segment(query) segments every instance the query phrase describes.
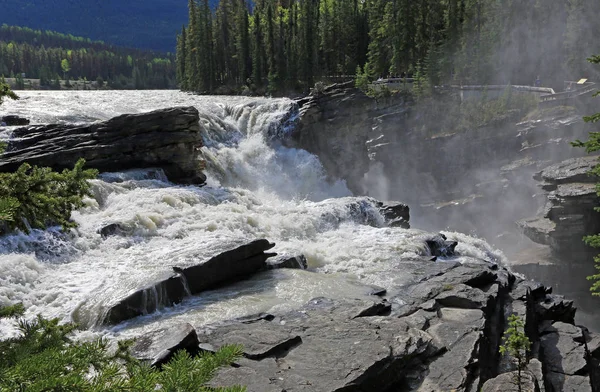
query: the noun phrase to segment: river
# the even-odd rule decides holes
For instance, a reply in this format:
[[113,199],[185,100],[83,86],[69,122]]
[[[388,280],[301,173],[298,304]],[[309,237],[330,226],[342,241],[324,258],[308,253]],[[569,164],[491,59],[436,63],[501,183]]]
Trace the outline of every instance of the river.
[[[343,181],[329,182],[317,157],[303,150],[285,147],[281,142],[293,128],[298,114],[297,104],[289,99],[199,96],[173,91],[102,91],[54,92],[20,92],[21,100],[5,102],[1,111],[30,118],[33,123],[99,121],[124,113],[136,113],[174,106],[195,106],[200,113],[208,180],[205,187],[181,186],[168,182],[161,170],[143,170],[104,174],[92,182],[93,196],[85,199],[85,207],[72,214],[79,227],[64,234],[57,228],[25,234],[19,233],[0,238],[0,306],[23,301],[29,318],[39,314],[81,324],[84,335],[122,338],[136,336],[146,331],[183,322],[199,326],[260,312],[272,312],[293,309],[315,297],[352,298],[367,295],[363,285],[374,285],[401,290],[402,286],[419,278],[424,255],[429,254],[423,240],[432,234],[419,230],[386,227],[384,220],[369,198],[353,197]],[[274,252],[306,255],[310,270],[279,270],[262,273],[246,281],[189,298],[179,305],[110,328],[99,323],[108,306],[128,294],[172,273],[171,266],[188,267],[235,246],[259,238],[266,238],[275,243]],[[458,242],[459,261],[468,262],[474,257],[504,263],[504,256],[482,240],[458,233],[445,233]],[[102,238],[97,230],[110,223],[119,223],[129,229],[130,235]],[[15,333],[14,325],[4,320],[0,325],[0,337]],[[349,206],[352,202],[360,206],[362,214],[354,214]],[[3,139],[11,136],[9,131],[0,134]]]

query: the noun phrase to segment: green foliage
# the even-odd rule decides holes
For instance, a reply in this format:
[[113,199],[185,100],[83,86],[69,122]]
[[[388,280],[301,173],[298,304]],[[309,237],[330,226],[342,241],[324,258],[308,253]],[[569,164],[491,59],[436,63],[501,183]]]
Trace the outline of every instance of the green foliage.
[[24,314],[25,309],[22,303],[18,303],[16,304],[4,307],[0,307],[0,319],[4,318],[8,318],[20,316]]
[[0,222],[14,222],[14,218],[20,205],[19,201],[12,197],[0,197]]
[[62,59],[61,62],[61,68],[63,72],[64,73],[68,73],[71,69],[71,67],[69,61],[66,59]]
[[[119,342],[116,354],[109,354],[108,342],[102,339],[91,342],[75,342],[69,337],[76,328],[73,324],[60,325],[57,320],[47,320],[39,316],[34,321],[19,320],[20,337],[0,341],[0,392],[26,391],[121,392],[144,392],[156,390],[178,392],[198,392],[219,390],[225,392],[241,392],[246,390],[242,387],[234,387],[217,389],[206,386],[219,367],[227,366],[242,354],[241,346],[225,346],[214,354],[207,353],[193,359],[186,351],[179,351],[168,364],[164,365],[162,371],[152,368],[132,358],[128,351],[129,342]],[[1,308],[0,314],[5,313]]]
[[358,64],[355,73],[355,87],[359,89],[364,92],[366,92],[368,88],[369,84],[369,78],[367,74],[361,70],[360,64],[359,66]]
[[527,351],[530,349],[531,343],[526,335],[524,331],[524,323],[522,319],[516,315],[513,314],[508,318],[509,326],[505,332],[503,338],[503,345],[500,346],[500,353],[503,355],[510,355],[517,364],[517,374],[515,382],[518,388],[519,392],[521,392],[523,383],[522,372],[527,367]]
[[[25,73],[27,78],[40,79],[40,85],[49,88],[60,88],[55,80],[69,76],[74,80],[93,80],[101,76],[103,80],[109,80],[123,76],[129,78],[136,66],[142,78],[137,78],[144,82],[141,88],[172,88],[175,84],[175,56],[171,54],[123,48],[79,37],[68,36],[50,31],[42,31],[12,26],[2,25],[0,29],[0,74],[17,76],[15,82],[20,89],[26,85],[20,74]],[[135,83],[129,83],[132,87]]]
[[88,194],[90,187],[88,180],[96,177],[98,171],[90,169],[84,170],[85,161],[81,158],[72,170],[65,169],[61,173],[53,171],[49,168],[32,167],[28,164],[21,165],[15,173],[0,173],[0,224],[9,230],[18,229],[26,232],[31,228],[44,228],[51,224],[58,224],[66,228],[73,227],[74,223],[70,221],[71,210],[83,207],[82,198]]
[[[590,132],[588,141],[583,141],[577,140],[571,143],[574,147],[585,148],[586,152],[589,153],[600,151],[600,132]],[[594,296],[600,296],[600,273],[598,273],[587,277],[587,279],[593,282],[590,290]],[[588,245],[594,248],[600,248],[600,234],[585,236],[583,241]],[[594,123],[600,121],[600,113],[596,113],[595,115],[583,117],[585,122]],[[590,171],[590,174],[600,177],[600,163]],[[588,61],[595,64],[600,64],[600,56],[596,55],[589,58]],[[596,270],[600,271],[600,254],[594,258]],[[596,183],[597,194],[600,196],[600,183]],[[600,207],[596,207],[595,211],[600,212]],[[594,95],[598,96],[600,92],[599,92]]]
[[[4,98],[9,98],[14,100],[18,100],[18,96],[11,90],[9,85],[5,81],[4,77],[0,77],[0,106],[3,102]],[[3,149],[0,145],[0,154],[3,150]]]
[[234,1],[220,0],[211,23],[201,23],[211,19],[198,1],[190,1],[190,22],[178,40],[177,57],[181,66],[183,57],[196,57],[196,63],[185,62],[185,72],[192,77],[180,78],[181,89],[203,92],[219,91],[220,86],[231,86],[238,91],[252,74],[252,83],[258,91],[269,82],[269,90],[301,89],[304,93],[316,82],[324,80],[348,80],[349,75],[367,74],[370,79],[407,76],[415,78],[416,96],[432,94],[435,86],[450,84],[498,84],[531,85],[539,75],[545,86],[560,87],[563,81],[576,75],[594,77],[588,66],[565,60],[575,55],[600,49],[600,44],[593,37],[600,35],[600,22],[591,16],[600,12],[600,3],[596,0],[523,0],[517,1],[473,0],[288,0]]

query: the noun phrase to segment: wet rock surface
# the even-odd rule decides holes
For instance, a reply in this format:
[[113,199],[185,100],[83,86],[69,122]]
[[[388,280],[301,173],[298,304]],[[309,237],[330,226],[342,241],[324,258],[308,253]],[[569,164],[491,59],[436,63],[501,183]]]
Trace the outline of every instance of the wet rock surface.
[[0,171],[12,171],[25,162],[34,165],[51,167],[57,169],[72,168],[79,158],[86,159],[86,166],[108,172],[142,168],[159,167],[163,169],[171,181],[183,183],[203,184],[207,178],[200,171],[198,150],[202,145],[198,111],[191,106],[157,110],[147,113],[122,115],[107,121],[83,125],[73,124],[57,124],[29,126],[14,130],[6,151],[0,161]]
[[103,322],[107,324],[116,324],[135,317],[151,313],[159,309],[179,303],[187,296],[197,294],[203,291],[220,287],[246,278],[261,271],[267,270],[267,259],[277,255],[273,253],[264,253],[275,245],[263,238],[238,247],[229,251],[224,252],[200,264],[183,269],[178,267],[173,267],[173,272],[165,279],[151,286],[136,291],[112,305],[107,310]]
[[199,343],[196,331],[192,325],[186,323],[172,327],[155,331],[142,336],[137,339],[131,350],[132,355],[136,358],[154,367],[159,367],[168,362],[178,350],[186,350],[191,355],[196,355],[200,351],[199,347]]
[[399,295],[338,300],[315,298],[301,308],[293,311],[255,316],[197,329],[200,346],[214,350],[226,344],[241,344],[244,348],[244,358],[236,362],[236,366],[221,369],[211,384],[217,386],[246,385],[249,391],[374,391],[512,391],[513,367],[509,358],[502,358],[498,352],[509,314],[518,314],[525,320],[527,333],[532,343],[531,359],[524,377],[525,383],[536,391],[592,390],[593,361],[600,349],[600,338],[569,322],[575,310],[571,302],[550,294],[550,290],[542,285],[521,279],[503,268],[485,261],[478,261],[468,264],[451,263],[429,263],[422,279],[406,286],[391,289]]

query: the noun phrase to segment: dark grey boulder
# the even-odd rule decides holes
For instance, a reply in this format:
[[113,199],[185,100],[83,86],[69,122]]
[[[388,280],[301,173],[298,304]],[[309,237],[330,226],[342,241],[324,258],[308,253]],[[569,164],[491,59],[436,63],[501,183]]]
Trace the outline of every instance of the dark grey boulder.
[[16,115],[8,115],[1,118],[0,119],[0,123],[4,123],[8,126],[20,126],[29,125],[30,123],[31,122],[27,119]]
[[283,268],[296,269],[300,269],[305,270],[309,267],[305,256],[301,254],[293,256],[289,255],[281,255],[271,259],[266,262],[267,269],[278,269]]
[[213,289],[227,283],[230,283],[244,279],[257,272],[266,269],[266,260],[270,257],[276,256],[276,253],[266,253],[264,252],[276,246],[265,239],[261,239],[220,254],[201,264],[183,269],[183,273],[192,294],[196,294],[206,290]]
[[185,350],[192,355],[196,355],[200,351],[198,337],[196,331],[192,325],[186,323],[171,327],[151,332],[140,337],[136,341],[131,350],[132,355],[136,358],[154,367],[159,367],[168,362],[178,350]]
[[104,238],[111,236],[118,235],[123,235],[127,233],[128,231],[126,227],[121,224],[117,223],[113,223],[102,227],[96,232],[99,234]]
[[183,269],[174,267],[175,274],[151,286],[135,291],[114,304],[110,305],[102,321],[107,324],[115,324],[134,317],[151,313],[159,309],[179,303],[187,296],[200,293],[206,290],[218,288],[224,285],[245,279],[253,274],[267,269],[265,260],[277,254],[264,252],[275,246],[264,238],[222,253],[201,264]]
[[561,321],[570,324],[574,324],[576,310],[572,300],[566,300],[564,297],[557,295],[550,294],[545,296],[543,300],[537,303],[536,307],[536,311],[542,320],[548,320]]
[[432,256],[443,257],[451,257],[456,255],[455,249],[459,242],[453,241],[448,241],[446,235],[440,234],[432,238],[425,240],[428,247]]
[[444,287],[444,291],[439,294],[435,297],[436,302],[442,306],[447,307],[469,309],[483,309],[488,305],[489,295],[481,290],[462,284],[458,284],[456,285],[449,285]]
[[396,202],[380,202],[377,204],[381,213],[384,217],[388,226],[393,227],[410,228],[410,210],[407,204]]
[[30,126],[14,130],[6,151],[0,161],[0,172],[13,171],[24,162],[34,165],[49,167],[58,170],[72,167],[78,159],[85,158],[87,167],[98,169],[103,172],[113,172],[131,169],[157,167],[162,168],[171,181],[182,183],[203,184],[206,178],[200,169],[198,148],[202,146],[198,110],[192,107],[179,107],[138,114],[128,114],[119,116],[107,121],[83,125],[65,124],[55,124]]

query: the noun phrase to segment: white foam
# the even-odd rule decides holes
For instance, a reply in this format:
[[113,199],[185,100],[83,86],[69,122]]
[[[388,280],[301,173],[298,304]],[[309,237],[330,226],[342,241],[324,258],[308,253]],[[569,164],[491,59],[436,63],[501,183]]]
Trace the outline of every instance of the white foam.
[[[194,105],[200,110],[209,180],[206,187],[177,186],[168,182],[156,172],[140,171],[105,175],[91,183],[94,197],[85,201],[86,206],[72,215],[79,227],[66,237],[50,232],[7,237],[0,245],[0,303],[25,302],[29,316],[39,312],[46,316],[93,326],[106,305],[171,273],[171,266],[190,266],[246,241],[264,237],[276,243],[276,253],[305,253],[312,271],[322,272],[278,271],[262,274],[246,282],[189,299],[170,310],[134,320],[107,332],[128,336],[163,325],[185,321],[199,325],[262,311],[289,309],[317,296],[337,298],[360,295],[356,281],[387,287],[410,282],[419,271],[410,259],[427,253],[423,240],[428,234],[420,231],[383,227],[383,220],[369,198],[353,198],[343,182],[328,183],[319,159],[305,151],[281,146],[276,138],[289,130],[298,109],[292,101],[285,99],[202,97],[170,91],[142,92],[111,92],[23,92],[24,101],[6,103],[6,111],[43,122],[93,118],[104,119],[120,114],[180,105]],[[461,234],[448,233],[449,237],[459,241],[458,249],[464,256],[499,260],[503,256],[484,242]],[[98,229],[116,222],[128,235],[101,238]],[[41,251],[49,247],[56,250],[50,255]],[[97,327],[102,334],[108,331]]]

